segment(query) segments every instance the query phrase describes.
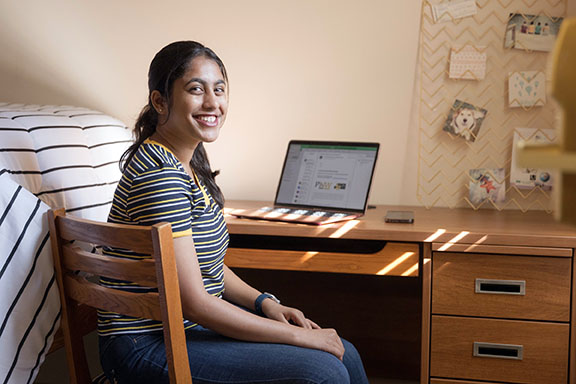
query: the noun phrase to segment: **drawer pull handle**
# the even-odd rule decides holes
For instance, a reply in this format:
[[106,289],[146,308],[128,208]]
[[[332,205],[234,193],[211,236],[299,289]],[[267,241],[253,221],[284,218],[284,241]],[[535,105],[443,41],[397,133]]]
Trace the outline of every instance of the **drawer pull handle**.
[[495,294],[518,295],[525,295],[526,287],[526,281],[514,280],[503,280],[481,279],[475,279],[475,292],[478,293]]
[[506,359],[521,360],[523,359],[523,345],[502,344],[488,343],[478,342],[474,342],[474,357],[486,357]]

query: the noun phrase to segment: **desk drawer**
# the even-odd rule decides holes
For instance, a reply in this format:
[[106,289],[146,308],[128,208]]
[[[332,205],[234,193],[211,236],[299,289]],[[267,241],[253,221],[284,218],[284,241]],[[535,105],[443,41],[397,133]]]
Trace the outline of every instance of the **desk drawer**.
[[431,376],[447,378],[530,384],[563,384],[567,383],[569,339],[569,325],[565,324],[487,319],[463,318],[432,315],[430,365]]
[[570,315],[571,258],[516,256],[481,254],[433,252],[432,313],[439,314],[555,321],[569,321]]
[[[418,244],[410,243],[404,243],[382,242],[380,246],[373,250],[367,251],[362,250],[361,246],[362,240],[358,240],[358,251],[349,243],[355,241],[346,239],[347,249],[339,249],[338,238],[334,242],[334,250],[316,250],[312,241],[309,249],[275,249],[275,244],[270,244],[270,249],[266,249],[266,238],[262,237],[251,240],[261,248],[239,248],[232,246],[227,251],[225,262],[230,267],[281,270],[327,272],[394,276],[405,276],[414,277],[418,276],[419,250]],[[298,244],[299,239],[293,239],[294,248],[306,248]],[[290,248],[289,244],[285,247]]]

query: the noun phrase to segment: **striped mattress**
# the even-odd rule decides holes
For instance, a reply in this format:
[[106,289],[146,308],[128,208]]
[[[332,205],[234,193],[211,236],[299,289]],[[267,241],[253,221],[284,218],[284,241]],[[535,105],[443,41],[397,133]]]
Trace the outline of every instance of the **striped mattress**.
[[131,132],[121,121],[96,111],[78,107],[29,105],[0,103],[0,383],[33,383],[59,325],[60,305],[54,274],[45,214],[48,209],[64,207],[68,213],[88,219],[106,221],[116,185],[121,175],[118,165],[119,158],[132,141]]

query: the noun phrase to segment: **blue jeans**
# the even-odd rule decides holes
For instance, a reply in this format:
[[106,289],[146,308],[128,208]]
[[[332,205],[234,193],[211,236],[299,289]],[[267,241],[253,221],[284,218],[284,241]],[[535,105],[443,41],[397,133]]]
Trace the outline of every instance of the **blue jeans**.
[[[268,383],[337,384],[344,383],[363,384],[368,382],[359,354],[352,344],[344,340],[345,353],[342,361],[327,352],[282,344],[246,342],[225,337],[203,327],[199,326],[186,331],[187,346],[192,377],[194,384],[209,383]],[[121,384],[129,383],[148,384],[169,383],[164,342],[162,332],[149,334],[100,337],[100,362],[108,377],[113,377]]]

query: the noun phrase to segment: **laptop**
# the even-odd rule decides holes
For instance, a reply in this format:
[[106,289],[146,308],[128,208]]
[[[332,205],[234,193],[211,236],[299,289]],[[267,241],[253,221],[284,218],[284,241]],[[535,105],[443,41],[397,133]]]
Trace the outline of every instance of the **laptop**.
[[379,143],[291,140],[288,146],[273,206],[266,206],[255,210],[233,213],[237,217],[319,225],[355,219],[362,216],[365,212],[379,150]]

